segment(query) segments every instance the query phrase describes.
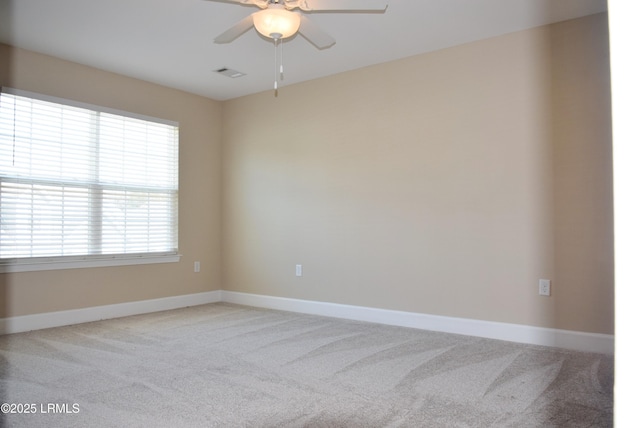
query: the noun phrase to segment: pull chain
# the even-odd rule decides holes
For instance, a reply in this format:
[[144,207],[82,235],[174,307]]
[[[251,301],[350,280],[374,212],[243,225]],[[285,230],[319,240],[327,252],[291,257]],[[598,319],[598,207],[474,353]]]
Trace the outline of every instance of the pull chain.
[[280,80],[284,80],[283,58],[283,43],[281,39],[280,44]]
[[277,97],[278,95],[278,54],[277,56],[278,50],[277,51],[278,43],[278,38],[274,38],[274,91],[274,96]]
[[[281,37],[273,37],[274,43],[274,96],[277,97],[278,95],[278,80],[284,80],[283,54],[283,43]],[[280,55],[278,55],[278,44],[280,47]],[[279,74],[279,79],[277,78]]]

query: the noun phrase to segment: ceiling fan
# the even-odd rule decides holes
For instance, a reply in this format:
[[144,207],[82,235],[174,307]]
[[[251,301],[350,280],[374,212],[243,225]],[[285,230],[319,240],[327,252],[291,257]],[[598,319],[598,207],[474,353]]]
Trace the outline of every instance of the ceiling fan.
[[[386,0],[208,0],[213,2],[233,3],[246,6],[257,6],[262,10],[249,15],[214,39],[215,43],[222,44],[231,42],[253,27],[262,35],[273,40],[275,51],[275,58],[276,66],[274,84],[275,97],[278,95],[278,73],[281,81],[285,78],[282,62],[282,41],[299,33],[319,49],[324,49],[334,45],[336,41],[308,18],[302,12],[373,12],[384,13],[387,8]],[[278,72],[278,46],[280,46],[280,63]],[[293,11],[298,8],[301,12]]]
[[351,12],[370,13],[374,12],[383,13],[387,8],[386,0],[208,0],[213,2],[233,3],[248,6],[256,6],[263,9],[248,16],[215,38],[215,43],[223,44],[231,42],[254,26],[259,33],[266,37],[277,41],[291,37],[299,33],[319,49],[325,49],[335,44],[335,40],[303,14],[293,10],[298,9],[303,12]]

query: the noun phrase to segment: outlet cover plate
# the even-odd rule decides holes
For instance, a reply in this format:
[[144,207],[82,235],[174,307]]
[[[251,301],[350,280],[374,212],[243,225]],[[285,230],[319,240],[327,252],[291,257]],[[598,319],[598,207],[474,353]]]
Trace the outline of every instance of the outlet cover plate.
[[539,282],[539,295],[546,296],[550,296],[551,286],[551,281],[547,279],[540,279]]

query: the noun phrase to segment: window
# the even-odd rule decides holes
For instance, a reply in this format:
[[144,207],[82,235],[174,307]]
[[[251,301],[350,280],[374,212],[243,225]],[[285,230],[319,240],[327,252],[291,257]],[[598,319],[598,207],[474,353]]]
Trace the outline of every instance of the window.
[[[86,266],[89,261],[95,265],[127,264],[143,262],[176,261],[178,236],[178,125],[174,123],[4,88],[0,97],[0,267],[3,271],[48,269],[53,264],[66,268],[69,263]],[[49,266],[37,268],[14,268],[33,264]]]

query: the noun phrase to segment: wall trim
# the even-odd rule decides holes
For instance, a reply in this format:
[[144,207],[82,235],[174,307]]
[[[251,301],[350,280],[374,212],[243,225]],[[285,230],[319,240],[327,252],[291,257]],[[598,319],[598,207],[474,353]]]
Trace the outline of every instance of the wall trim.
[[546,328],[524,325],[460,318],[373,308],[332,303],[234,292],[222,290],[222,302],[295,312],[406,327],[487,338],[521,343],[614,355],[614,336],[612,335]]
[[427,330],[458,334],[537,345],[614,355],[614,335],[554,329],[523,325],[434,315],[349,305],[228,291],[217,290],[208,292],[85,308],[5,318],[0,318],[0,334],[8,334],[142,314],[212,303],[222,302],[294,312]]
[[221,290],[153,299],[77,309],[5,318],[0,318],[0,334],[9,334],[82,323],[142,314],[193,306],[221,301]]

